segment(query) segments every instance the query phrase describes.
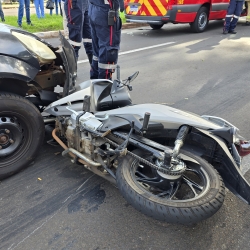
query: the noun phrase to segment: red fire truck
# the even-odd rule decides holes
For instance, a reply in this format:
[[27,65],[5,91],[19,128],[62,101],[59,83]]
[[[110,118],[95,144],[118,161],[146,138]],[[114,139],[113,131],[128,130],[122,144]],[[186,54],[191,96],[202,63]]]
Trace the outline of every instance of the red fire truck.
[[169,23],[190,23],[191,29],[195,32],[203,32],[206,28],[208,24],[209,20],[217,20],[224,19],[226,14],[229,3],[229,0],[125,0],[125,15],[127,22],[147,23],[154,29],[160,29],[164,24]]

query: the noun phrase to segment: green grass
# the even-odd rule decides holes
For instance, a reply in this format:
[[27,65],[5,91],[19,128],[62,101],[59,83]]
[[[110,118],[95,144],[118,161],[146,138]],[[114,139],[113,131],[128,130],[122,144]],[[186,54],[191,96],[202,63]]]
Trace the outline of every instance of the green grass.
[[[63,30],[62,20],[62,16],[58,15],[53,15],[45,14],[45,18],[38,19],[35,13],[31,15],[31,20],[34,25],[34,26],[27,25],[25,15],[22,21],[22,25],[23,29],[32,33],[40,32],[53,31]],[[6,24],[13,26],[18,27],[17,20],[17,16],[5,16]],[[124,13],[120,13],[122,14],[120,15],[123,23],[126,22]]]
[[[45,18],[38,19],[35,13],[31,15],[31,20],[34,25],[34,26],[27,25],[25,15],[22,21],[22,25],[23,29],[32,33],[39,32],[54,31],[63,29],[62,21],[62,17],[59,15],[53,15],[45,14]],[[6,16],[5,19],[6,20],[5,23],[12,26],[18,27],[17,20],[17,16]]]

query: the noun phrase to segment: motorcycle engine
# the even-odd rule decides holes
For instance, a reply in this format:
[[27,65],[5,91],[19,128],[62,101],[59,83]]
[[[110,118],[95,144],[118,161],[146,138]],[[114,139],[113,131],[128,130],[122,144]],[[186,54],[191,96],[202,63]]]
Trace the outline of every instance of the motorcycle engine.
[[92,155],[94,151],[94,147],[92,138],[91,134],[87,131],[84,129],[88,129],[94,131],[95,131],[100,127],[102,126],[102,122],[101,122],[95,118],[95,116],[91,113],[86,112],[86,113],[81,116],[79,120],[79,124],[80,132],[78,137],[77,128],[77,115],[78,115],[75,111],[71,116],[64,119],[58,119],[59,124],[58,125],[61,131],[61,133],[67,140],[67,147],[77,149],[77,143],[79,146],[78,148],[81,153],[88,155]]

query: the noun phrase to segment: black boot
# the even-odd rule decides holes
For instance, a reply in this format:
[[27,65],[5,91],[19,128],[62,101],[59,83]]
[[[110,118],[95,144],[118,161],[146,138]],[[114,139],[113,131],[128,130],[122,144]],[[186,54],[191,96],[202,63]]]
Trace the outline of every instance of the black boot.
[[92,64],[93,54],[87,54],[87,55],[90,65]]

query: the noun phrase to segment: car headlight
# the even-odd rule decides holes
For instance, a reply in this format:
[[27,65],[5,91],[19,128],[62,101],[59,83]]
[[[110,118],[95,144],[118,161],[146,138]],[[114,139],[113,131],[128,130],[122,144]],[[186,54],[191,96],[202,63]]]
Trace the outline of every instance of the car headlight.
[[29,51],[37,57],[40,63],[49,63],[55,59],[56,59],[56,56],[54,52],[47,46],[43,43],[39,41],[33,37],[32,36],[28,36],[24,34],[18,32],[12,31],[12,35],[16,37]]

